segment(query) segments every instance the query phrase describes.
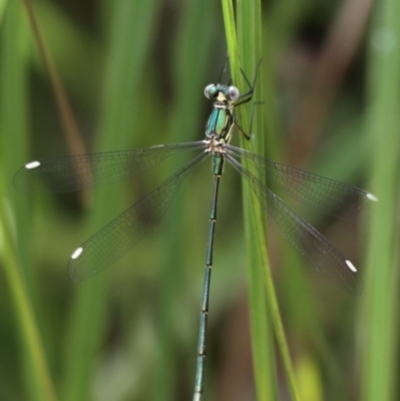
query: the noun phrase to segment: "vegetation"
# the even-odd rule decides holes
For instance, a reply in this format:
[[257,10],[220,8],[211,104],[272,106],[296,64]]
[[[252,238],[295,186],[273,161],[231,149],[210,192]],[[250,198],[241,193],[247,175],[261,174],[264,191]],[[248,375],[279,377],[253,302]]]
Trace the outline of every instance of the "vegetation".
[[[389,401],[398,399],[398,334],[396,304],[399,291],[398,198],[400,75],[400,3],[395,0],[326,2],[239,1],[231,0],[54,2],[47,0],[0,1],[0,317],[0,400],[65,401],[188,400],[193,390],[199,310],[211,186],[210,167],[206,162],[186,179],[162,222],[130,253],[105,272],[79,285],[69,280],[65,267],[72,250],[183,164],[185,155],[129,182],[76,194],[18,194],[12,183],[15,172],[30,160],[74,154],[135,148],[201,139],[210,105],[202,91],[209,82],[217,82],[229,49],[230,72],[241,92],[246,90],[240,68],[251,78],[258,62],[262,59],[255,99],[264,103],[257,105],[250,144],[235,134],[234,142],[273,159],[370,190],[380,198],[377,206],[360,217],[358,225],[299,210],[352,260],[363,274],[364,293],[352,298],[316,276],[271,226],[265,231],[265,215],[244,184],[242,201],[240,177],[227,166],[221,187],[209,321],[205,400],[224,400]],[[238,119],[244,127],[249,126],[251,106],[238,109]]]

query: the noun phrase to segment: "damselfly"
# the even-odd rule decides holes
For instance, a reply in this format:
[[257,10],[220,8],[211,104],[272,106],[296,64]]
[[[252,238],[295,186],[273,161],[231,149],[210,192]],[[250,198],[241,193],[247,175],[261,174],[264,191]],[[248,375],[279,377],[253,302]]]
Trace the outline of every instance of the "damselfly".
[[[248,136],[236,121],[233,114],[235,107],[251,101],[257,73],[252,83],[242,74],[250,90],[240,96],[238,88],[230,84],[210,84],[205,87],[204,94],[214,104],[205,129],[205,138],[200,141],[167,145],[160,145],[145,149],[112,152],[48,159],[28,163],[17,172],[14,181],[15,187],[22,191],[39,191],[66,192],[114,183],[151,169],[174,154],[191,150],[200,152],[188,164],[176,172],[157,188],[128,209],[85,242],[72,253],[69,264],[69,273],[74,282],[87,279],[103,270],[135,246],[148,230],[150,224],[159,220],[171,203],[183,179],[191,169],[210,156],[212,163],[213,185],[206,254],[205,272],[201,306],[195,385],[193,401],[202,400],[204,377],[204,367],[206,355],[206,335],[214,241],[217,213],[217,201],[220,180],[226,161],[247,180],[267,213],[285,238],[297,249],[316,270],[349,294],[358,294],[361,289],[361,282],[354,264],[347,258],[311,225],[293,211],[276,193],[284,193],[296,200],[327,212],[332,212],[335,206],[349,202],[347,212],[350,217],[356,214],[363,201],[377,201],[376,197],[367,191],[298,169],[277,163],[230,144],[233,129],[237,128],[243,135]],[[254,166],[255,174],[243,166],[239,160],[245,160]],[[264,186],[264,177],[268,186]]]

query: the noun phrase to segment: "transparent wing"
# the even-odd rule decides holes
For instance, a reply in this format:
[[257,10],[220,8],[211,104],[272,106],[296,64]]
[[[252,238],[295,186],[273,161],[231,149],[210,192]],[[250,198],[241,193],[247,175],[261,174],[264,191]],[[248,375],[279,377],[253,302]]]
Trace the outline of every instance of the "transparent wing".
[[244,176],[251,185],[260,202],[281,233],[294,247],[315,269],[319,273],[348,293],[355,295],[361,294],[362,289],[362,284],[361,279],[355,267],[347,258],[310,224],[298,215],[290,208],[276,195],[271,190],[265,186],[251,173],[246,169],[236,160],[229,153],[226,157],[233,167]]
[[17,172],[14,178],[14,187],[23,192],[69,192],[118,182],[137,174],[149,170],[163,161],[173,153],[204,148],[206,144],[202,141],[169,145],[160,145],[145,149],[118,151],[47,159],[28,163]]
[[171,203],[185,174],[190,168],[204,160],[209,155],[206,153],[202,153],[194,159],[187,165],[169,178],[155,190],[140,200],[94,235],[73,252],[68,267],[70,276],[73,281],[78,282],[87,279],[103,270],[121,257],[140,241],[154,223],[158,222]]
[[[293,199],[302,203],[316,208],[321,212],[330,215],[355,221],[364,202],[377,201],[376,197],[370,193],[354,186],[347,185],[340,182],[299,169],[274,162],[248,151],[228,144],[226,147],[228,153],[235,157],[239,157],[251,161],[260,174],[265,174],[266,184],[276,192],[285,194],[289,196]],[[342,210],[344,205],[346,205],[345,210]]]

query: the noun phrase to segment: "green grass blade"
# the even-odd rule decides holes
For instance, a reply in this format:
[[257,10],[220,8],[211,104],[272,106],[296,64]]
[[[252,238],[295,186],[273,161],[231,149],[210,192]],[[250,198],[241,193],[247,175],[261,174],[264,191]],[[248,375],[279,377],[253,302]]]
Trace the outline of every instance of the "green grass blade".
[[[29,293],[22,274],[22,268],[18,260],[18,255],[17,248],[13,234],[10,220],[8,198],[3,196],[0,206],[0,218],[1,228],[0,235],[2,238],[1,246],[2,250],[5,275],[7,279],[19,324],[21,337],[23,342],[24,355],[31,375],[30,382],[33,383],[31,395],[31,399],[47,401],[56,401],[57,399],[47,363],[43,346],[35,318]],[[2,175],[0,185],[0,193],[4,193],[4,178]]]
[[[268,300],[273,324],[293,399],[300,400],[294,377],[294,372],[280,314],[266,251],[266,245],[265,228],[263,224],[265,213],[260,207],[257,200],[249,187],[245,185],[245,208],[246,234],[249,246],[250,286],[250,303],[252,312],[253,324],[253,350],[257,388],[260,399],[270,399],[275,396],[271,389],[274,378],[273,369],[273,356],[268,358],[267,352],[272,355],[272,346],[265,347],[269,333],[267,327],[268,323],[266,317],[261,316],[266,311],[258,308],[262,303],[265,296]],[[237,12],[239,49],[244,70],[249,71],[254,70],[257,63],[261,58],[262,47],[261,22],[261,6],[259,2],[246,2],[238,1]],[[263,92],[264,84],[263,69],[261,68],[260,78],[256,90],[256,99],[267,99],[268,114],[258,113],[253,126],[256,133],[254,143],[253,150],[260,154],[264,154],[264,136],[259,134],[264,132],[264,127],[268,127],[270,138],[274,137],[276,125],[273,110],[273,106],[272,74],[268,75],[268,92]],[[239,109],[240,121],[245,123],[250,120]],[[233,76],[239,79],[239,72],[232,65]],[[265,283],[266,293],[260,288],[260,283]],[[265,384],[265,377],[270,377],[270,383]],[[270,59],[263,61],[269,66]],[[231,27],[226,33],[235,31]],[[228,48],[235,48],[235,44],[231,44]],[[264,324],[259,324],[260,319],[264,320]],[[246,146],[245,142],[242,138],[242,145]],[[273,139],[269,139],[269,143],[274,143]]]
[[[144,62],[154,29],[155,15],[157,1],[137,2],[123,0],[115,3],[110,42],[110,51],[105,73],[105,86],[103,94],[103,113],[96,151],[129,148],[131,143],[138,111],[137,93],[142,79]],[[93,363],[103,336],[108,274],[102,274],[79,286],[67,337],[65,357],[65,378],[63,384],[63,399],[70,401],[88,400],[93,371]],[[116,208],[121,205],[122,193],[117,190],[99,190],[96,194],[96,202],[88,222],[86,235],[89,236],[114,217]]]
[[62,81],[53,60],[52,55],[48,49],[37,20],[34,9],[30,0],[22,0],[25,6],[34,38],[40,54],[41,59],[45,67],[54,92],[54,97],[57,105],[60,118],[63,124],[64,133],[70,148],[72,154],[81,154],[86,153],[81,133],[80,133],[77,122],[71,107]]
[[16,170],[26,158],[26,147],[28,126],[26,98],[28,69],[26,49],[22,44],[26,39],[26,32],[24,28],[25,18],[19,2],[13,2],[8,5],[2,26],[0,76],[0,143],[0,249],[1,257],[4,267],[4,273],[11,299],[10,303],[14,308],[15,320],[19,330],[19,335],[22,346],[18,357],[20,365],[26,368],[22,375],[26,384],[21,390],[20,398],[25,399],[43,401],[53,401],[57,399],[35,314],[33,298],[31,290],[33,272],[27,247],[26,226],[30,225],[27,203],[20,194],[16,194],[12,184],[12,176]]
[[369,100],[367,112],[367,128],[373,153],[371,161],[372,173],[371,190],[379,198],[370,220],[370,234],[367,249],[367,273],[366,288],[362,301],[363,318],[359,338],[363,338],[359,351],[362,364],[362,400],[367,401],[377,400],[386,401],[399,399],[396,394],[397,380],[395,355],[398,355],[398,304],[399,284],[398,264],[399,260],[398,241],[398,191],[400,152],[398,144],[400,128],[398,113],[400,106],[400,53],[396,44],[400,34],[400,27],[398,23],[400,16],[400,3],[392,0],[377,2],[371,33],[369,80]]
[[7,2],[7,0],[0,0],[0,26],[1,26],[3,19],[3,17],[4,15]]
[[[272,322],[276,336],[279,350],[281,354],[291,393],[294,400],[299,401],[300,397],[297,387],[294,375],[294,371],[280,313],[274,285],[266,251],[266,240],[265,235],[261,235],[262,226],[259,221],[263,221],[263,210],[260,210],[256,199],[252,199],[252,203],[251,208],[257,208],[260,214],[256,216],[252,230],[259,234],[258,244],[265,253],[262,258],[265,277],[266,293],[270,310]],[[245,64],[247,60],[254,67],[260,57],[263,48],[262,43],[261,14],[261,5],[259,1],[248,2],[238,1],[238,36],[240,43],[239,47]],[[258,99],[263,99],[266,103],[265,105],[266,113],[264,113],[264,109],[258,113],[254,125],[256,133],[262,133],[256,136],[256,140],[255,151],[263,155],[266,141],[265,136],[261,134],[268,131],[268,149],[277,149],[276,139],[278,136],[276,130],[274,99],[275,95],[273,89],[274,78],[271,72],[272,57],[268,54],[265,61],[266,69],[261,68],[260,80],[257,90],[259,90]],[[256,243],[255,238],[250,243]],[[264,79],[264,73],[268,76]],[[254,248],[252,252],[257,252]],[[245,141],[242,139],[243,146]],[[250,197],[254,198],[253,193]],[[263,376],[260,375],[260,381]],[[263,84],[267,81],[267,85]]]
[[[258,400],[276,400],[276,389],[274,367],[274,353],[272,345],[272,334],[268,316],[264,266],[268,266],[268,258],[266,252],[266,243],[264,222],[264,212],[260,207],[258,202],[248,185],[244,185],[244,193],[245,235],[248,251],[248,266],[249,294],[254,372]],[[261,59],[260,36],[258,19],[254,13],[261,11],[260,4],[256,2],[250,2],[245,6],[238,3],[238,30],[240,37],[240,46],[238,45],[235,32],[235,20],[233,16],[233,7],[231,1],[223,1],[223,7],[227,41],[230,58],[230,64],[233,78],[241,91],[245,90],[239,68],[243,68],[246,74],[254,74],[256,63]],[[244,113],[245,106],[238,109],[240,125],[246,128],[249,124],[249,106]],[[246,38],[245,27],[249,22],[246,18],[250,16],[256,31],[251,30]],[[263,149],[263,142],[262,135],[257,135],[255,141],[259,151]],[[262,132],[263,120],[258,117],[254,127]],[[262,78],[257,83],[256,98],[262,94],[258,92]],[[237,48],[241,51],[239,60]]]

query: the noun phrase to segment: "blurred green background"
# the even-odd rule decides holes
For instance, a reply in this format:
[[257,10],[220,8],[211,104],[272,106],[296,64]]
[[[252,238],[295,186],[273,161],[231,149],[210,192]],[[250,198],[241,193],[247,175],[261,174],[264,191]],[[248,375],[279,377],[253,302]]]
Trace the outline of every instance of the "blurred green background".
[[[163,222],[132,251],[104,273],[78,286],[69,280],[66,269],[68,258],[77,246],[186,162],[183,156],[129,182],[82,194],[21,194],[11,186],[16,169],[31,160],[95,151],[110,151],[201,139],[210,105],[202,94],[206,84],[217,81],[225,59],[227,46],[221,3],[215,0],[134,0],[98,1],[0,0],[0,305],[0,401],[26,400],[103,401],[190,399],[193,390],[199,310],[211,189],[210,167],[206,162],[186,179]],[[398,203],[400,64],[400,1],[383,0],[374,5],[371,0],[313,1],[271,1],[238,1],[237,12],[262,5],[262,71],[266,104],[256,109],[267,116],[265,132],[254,132],[266,138],[268,157],[373,191],[381,201],[355,225],[322,216],[312,216],[312,222],[361,269],[364,279],[364,295],[354,299],[316,277],[272,228],[268,232],[268,246],[272,273],[294,371],[297,400],[399,400],[397,320],[398,274]],[[221,186],[212,283],[204,400],[294,400],[278,349],[266,355],[274,368],[266,380],[274,387],[267,397],[254,382],[246,277],[246,250],[242,214],[240,177],[228,167]],[[239,31],[242,47],[251,48]]]

